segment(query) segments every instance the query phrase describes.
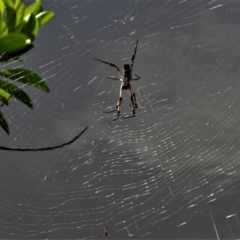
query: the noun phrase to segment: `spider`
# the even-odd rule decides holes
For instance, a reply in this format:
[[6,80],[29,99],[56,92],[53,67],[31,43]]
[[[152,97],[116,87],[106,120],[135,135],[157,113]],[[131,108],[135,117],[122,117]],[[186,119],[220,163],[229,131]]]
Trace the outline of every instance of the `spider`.
[[105,238],[108,236],[108,229],[109,228],[105,227],[103,233],[98,237]]
[[134,53],[131,60],[131,64],[124,64],[123,69],[123,74],[121,74],[120,70],[115,64],[100,60],[100,59],[95,58],[95,60],[96,60],[109,65],[116,68],[119,74],[120,78],[112,77],[105,77],[112,80],[119,80],[123,83],[121,83],[119,100],[118,100],[115,111],[117,111],[117,118],[115,119],[118,119],[120,115],[120,108],[122,103],[123,97],[123,91],[125,90],[129,90],[131,98],[130,96],[131,103],[130,106],[132,108],[133,118],[135,115],[135,109],[137,108],[136,97],[133,89],[130,83],[130,81],[137,80],[141,79],[140,78],[138,75],[134,74],[136,77],[134,80],[132,77],[132,72],[134,64],[134,60],[137,52],[138,40],[137,40],[135,48]]

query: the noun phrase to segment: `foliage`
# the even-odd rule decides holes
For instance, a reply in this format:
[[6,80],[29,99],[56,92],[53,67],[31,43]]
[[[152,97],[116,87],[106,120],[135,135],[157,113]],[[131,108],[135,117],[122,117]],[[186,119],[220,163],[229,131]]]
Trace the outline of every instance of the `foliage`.
[[[14,60],[34,47],[32,43],[38,34],[40,28],[46,24],[54,15],[54,13],[49,11],[44,11],[41,0],[37,0],[26,8],[22,0],[0,0],[0,61],[3,62]],[[49,88],[41,77],[33,71],[26,69],[16,68],[18,69],[4,69],[0,70],[0,76],[4,78],[4,80],[0,79],[0,100],[2,103],[1,108],[4,104],[8,106],[12,97],[14,97],[32,109],[33,107],[32,101],[28,95],[19,86],[12,84],[15,82],[33,87],[46,92],[49,92]],[[9,134],[9,128],[6,120],[0,111],[0,126],[5,132]]]

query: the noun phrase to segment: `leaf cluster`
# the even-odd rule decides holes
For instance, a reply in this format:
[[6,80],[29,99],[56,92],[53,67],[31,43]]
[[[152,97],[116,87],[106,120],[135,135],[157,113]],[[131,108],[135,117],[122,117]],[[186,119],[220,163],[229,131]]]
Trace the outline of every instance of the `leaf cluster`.
[[[41,0],[37,0],[26,8],[22,0],[0,0],[0,61],[4,62],[13,60],[30,50],[33,46],[33,41],[37,36],[40,28],[46,24],[54,15],[54,13],[49,11],[44,11]],[[5,105],[8,106],[12,97],[16,98],[30,108],[33,109],[32,101],[25,91],[21,90],[22,86],[15,85],[14,82],[17,82],[21,84],[30,86],[49,93],[49,88],[42,78],[35,72],[27,69],[18,68],[16,69],[4,69],[0,70],[0,77],[4,77],[0,81],[0,99],[1,103],[0,108]],[[6,120],[0,110],[0,126],[5,132],[9,134],[9,128]]]
[[[46,24],[54,15],[54,13],[49,11],[44,11],[41,0],[36,0],[34,3],[27,7],[26,8],[22,0],[15,0],[15,2],[12,0],[1,0],[0,3],[0,55],[7,55],[10,53],[15,53],[16,56],[19,56],[18,51],[20,51],[32,48],[32,44],[38,33],[40,28]],[[1,57],[1,60],[5,60],[10,59],[11,55],[10,57],[4,56],[5,58]]]

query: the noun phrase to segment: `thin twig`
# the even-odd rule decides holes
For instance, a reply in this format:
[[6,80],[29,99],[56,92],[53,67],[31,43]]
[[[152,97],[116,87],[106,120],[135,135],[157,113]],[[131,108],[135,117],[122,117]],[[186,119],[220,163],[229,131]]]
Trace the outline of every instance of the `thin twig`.
[[64,143],[63,144],[51,147],[39,148],[32,148],[34,149],[26,148],[13,148],[1,146],[0,147],[1,150],[19,151],[42,151],[51,150],[63,147],[67,145],[69,145],[75,141],[84,133],[87,128],[87,125],[78,135],[68,142]]

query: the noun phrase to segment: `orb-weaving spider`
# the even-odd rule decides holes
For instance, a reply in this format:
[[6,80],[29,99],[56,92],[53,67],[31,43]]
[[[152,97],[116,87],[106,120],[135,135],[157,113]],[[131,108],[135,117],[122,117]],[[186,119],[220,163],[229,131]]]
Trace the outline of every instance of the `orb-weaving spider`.
[[105,238],[108,236],[108,229],[109,228],[105,227],[103,233],[98,237]]
[[132,108],[133,118],[135,115],[135,109],[137,108],[136,97],[133,89],[130,83],[130,81],[137,80],[141,79],[140,78],[138,75],[134,74],[137,78],[133,79],[132,76],[132,70],[134,65],[134,61],[137,51],[138,40],[137,40],[135,48],[134,53],[131,60],[131,64],[124,64],[123,69],[123,74],[121,74],[120,70],[115,64],[100,60],[95,58],[95,60],[102,62],[116,68],[119,74],[120,78],[112,77],[106,77],[106,78],[114,80],[119,80],[123,83],[121,83],[119,100],[118,100],[116,108],[114,111],[117,111],[117,118],[113,119],[115,120],[119,118],[120,114],[120,109],[123,98],[123,90],[129,90],[131,97],[130,97],[132,105],[131,103],[130,107]]

